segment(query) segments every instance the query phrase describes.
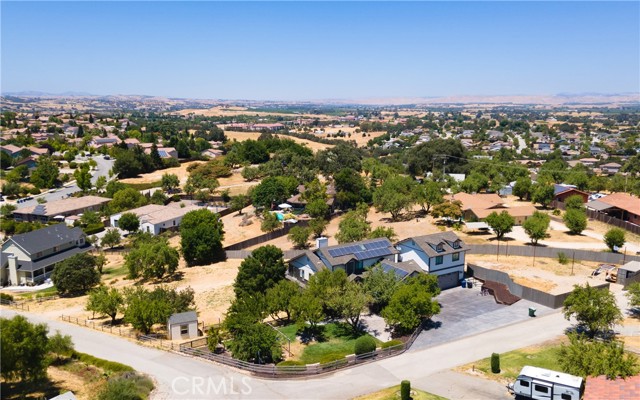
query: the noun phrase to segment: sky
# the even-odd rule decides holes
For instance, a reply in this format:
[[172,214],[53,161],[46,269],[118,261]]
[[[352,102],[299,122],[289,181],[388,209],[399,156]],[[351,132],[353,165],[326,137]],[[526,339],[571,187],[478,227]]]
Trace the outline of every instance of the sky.
[[38,91],[51,93],[84,92],[95,94],[132,94],[209,99],[302,100],[479,95],[550,95],[562,93],[640,93],[640,2],[219,2],[0,2],[1,22],[1,92]]

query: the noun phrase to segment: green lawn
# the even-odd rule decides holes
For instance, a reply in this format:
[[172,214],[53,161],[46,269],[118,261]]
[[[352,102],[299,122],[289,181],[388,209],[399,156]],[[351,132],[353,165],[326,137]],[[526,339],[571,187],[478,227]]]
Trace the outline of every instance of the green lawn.
[[500,364],[501,372],[498,374],[492,374],[490,364],[490,357],[466,365],[460,368],[464,370],[469,370],[473,367],[477,371],[481,371],[487,377],[491,379],[503,380],[506,379],[510,381],[515,380],[523,367],[527,365],[559,371],[562,371],[558,361],[558,353],[561,345],[557,344],[551,344],[520,349],[506,353],[500,355]]
[[128,274],[128,270],[126,266],[125,267],[124,265],[116,268],[108,268],[103,269],[103,272],[102,277],[107,278],[116,278],[114,277],[124,276]]
[[[400,385],[398,385],[393,387],[381,390],[380,391],[357,397],[352,400],[396,400],[400,398],[399,391],[400,393]],[[447,400],[446,398],[422,391],[418,389],[412,388],[411,391],[411,398],[414,400]]]
[[[320,341],[313,341],[305,347],[298,359],[306,364],[311,364],[321,362],[328,362],[329,360],[338,359],[347,355],[354,353],[355,341],[360,335],[355,335],[352,331],[350,326],[344,323],[331,323],[324,326]],[[296,335],[298,328],[293,324],[278,329],[292,340],[300,340]],[[382,343],[376,339],[376,343]]]
[[36,291],[25,293],[20,294],[18,295],[25,299],[40,297],[44,297],[56,295],[58,294],[57,290],[55,286],[53,286],[48,288]]
[[139,191],[142,190],[146,190],[154,188],[159,188],[163,185],[161,181],[154,181],[156,182],[144,183],[126,183],[125,185]]

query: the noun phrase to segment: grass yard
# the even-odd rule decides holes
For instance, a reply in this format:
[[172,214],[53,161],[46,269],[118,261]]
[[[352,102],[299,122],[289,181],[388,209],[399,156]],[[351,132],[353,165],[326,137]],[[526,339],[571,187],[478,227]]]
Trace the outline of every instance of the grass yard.
[[[330,323],[323,326],[322,332],[318,335],[308,344],[301,344],[298,329],[295,324],[289,325],[278,329],[292,341],[292,347],[297,346],[302,347],[302,353],[293,359],[302,362],[306,364],[323,363],[338,359],[350,354],[354,354],[355,340],[363,334],[354,334],[349,325],[344,323]],[[379,340],[375,339],[377,344],[382,344]]]
[[20,296],[24,299],[29,299],[33,298],[42,297],[53,296],[58,294],[57,290],[55,286],[53,286],[48,288],[36,291],[18,294],[18,296]]
[[[398,385],[393,387],[385,389],[379,391],[354,398],[353,400],[395,400],[400,398],[400,385]],[[414,400],[447,400],[446,398],[426,392],[418,389],[412,388],[411,391],[411,398]]]
[[490,357],[456,368],[462,372],[475,375],[479,375],[485,378],[505,383],[514,381],[517,377],[523,367],[527,365],[559,371],[561,371],[558,361],[558,354],[560,347],[560,341],[553,341],[542,345],[529,347],[512,351],[504,354],[500,354],[500,367],[501,371],[498,375],[491,372]]

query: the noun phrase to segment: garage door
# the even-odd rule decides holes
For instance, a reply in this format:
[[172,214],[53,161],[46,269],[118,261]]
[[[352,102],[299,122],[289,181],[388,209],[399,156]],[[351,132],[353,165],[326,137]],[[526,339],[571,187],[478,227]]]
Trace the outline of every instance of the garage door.
[[445,274],[438,276],[438,283],[440,288],[443,289],[447,289],[458,286],[459,284],[458,274],[457,270],[456,272]]

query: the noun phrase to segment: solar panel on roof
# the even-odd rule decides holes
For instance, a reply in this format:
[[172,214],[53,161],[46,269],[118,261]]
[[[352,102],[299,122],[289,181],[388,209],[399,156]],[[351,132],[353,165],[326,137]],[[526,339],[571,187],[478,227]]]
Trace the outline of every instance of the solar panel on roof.
[[160,156],[161,157],[166,157],[164,158],[168,157],[168,155],[166,151],[159,150],[158,153]]

